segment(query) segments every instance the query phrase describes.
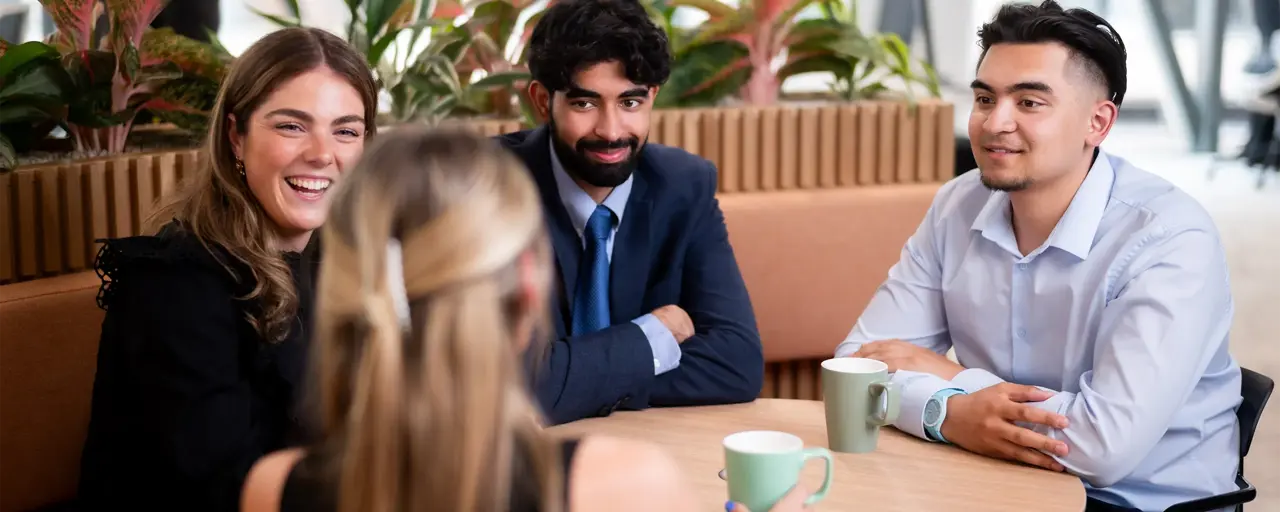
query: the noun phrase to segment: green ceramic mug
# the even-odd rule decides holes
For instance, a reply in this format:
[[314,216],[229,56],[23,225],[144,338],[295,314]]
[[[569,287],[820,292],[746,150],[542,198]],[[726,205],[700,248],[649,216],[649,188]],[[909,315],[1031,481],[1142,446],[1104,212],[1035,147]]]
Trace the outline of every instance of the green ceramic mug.
[[822,364],[822,386],[829,447],[832,451],[847,453],[865,453],[874,451],[877,445],[879,429],[895,421],[899,411],[900,388],[890,383],[886,363],[873,359],[844,357],[825,360]]
[[773,431],[745,431],[726,436],[723,441],[725,456],[725,472],[730,500],[744,505],[753,512],[766,512],[798,483],[801,471],[808,459],[821,458],[825,460],[825,478],[820,489],[807,498],[805,505],[811,505],[824,499],[832,482],[833,458],[828,450],[819,447],[805,448],[803,442],[799,437],[789,433]]

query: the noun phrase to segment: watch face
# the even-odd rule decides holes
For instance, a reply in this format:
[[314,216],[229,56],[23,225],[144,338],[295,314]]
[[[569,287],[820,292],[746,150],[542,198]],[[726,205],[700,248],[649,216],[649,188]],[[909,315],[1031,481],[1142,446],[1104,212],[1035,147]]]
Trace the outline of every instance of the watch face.
[[927,401],[924,413],[924,419],[926,424],[931,425],[936,422],[941,412],[941,403],[937,400],[932,399]]

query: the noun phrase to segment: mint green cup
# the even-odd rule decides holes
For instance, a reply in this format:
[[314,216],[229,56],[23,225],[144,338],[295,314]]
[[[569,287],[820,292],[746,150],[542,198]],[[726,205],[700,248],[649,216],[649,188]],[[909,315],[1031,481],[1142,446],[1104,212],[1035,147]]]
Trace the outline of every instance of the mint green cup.
[[890,383],[886,363],[873,359],[844,357],[829,359],[822,363],[822,384],[829,448],[834,451],[845,453],[867,453],[875,450],[880,428],[890,424],[897,419],[901,392],[897,385]]
[[726,436],[723,441],[725,453],[725,472],[730,500],[744,505],[753,512],[766,512],[798,483],[800,474],[806,462],[813,457],[825,459],[825,478],[820,489],[807,498],[805,505],[811,505],[824,499],[832,482],[833,458],[829,451],[819,447],[805,448],[803,442],[799,437],[789,433],[773,431],[745,431]]

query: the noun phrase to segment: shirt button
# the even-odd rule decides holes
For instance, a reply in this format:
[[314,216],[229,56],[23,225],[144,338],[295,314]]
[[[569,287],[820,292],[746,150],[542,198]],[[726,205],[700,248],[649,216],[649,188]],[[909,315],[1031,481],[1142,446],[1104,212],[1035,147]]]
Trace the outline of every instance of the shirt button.
[[1019,263],[1016,267],[1020,270],[1025,270],[1028,268],[1028,264],[1026,263]]
[[1017,335],[1021,338],[1025,338],[1026,334],[1026,332],[1025,328],[1019,328],[1017,332]]

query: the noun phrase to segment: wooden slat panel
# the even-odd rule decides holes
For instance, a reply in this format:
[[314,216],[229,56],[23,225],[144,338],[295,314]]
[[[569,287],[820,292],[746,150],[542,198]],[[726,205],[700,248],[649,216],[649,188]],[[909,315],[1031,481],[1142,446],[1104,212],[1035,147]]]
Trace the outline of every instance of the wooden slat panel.
[[64,172],[62,201],[65,208],[64,224],[65,228],[64,236],[66,265],[69,271],[78,271],[86,269],[91,263],[88,247],[89,241],[89,233],[86,227],[86,209],[84,164],[76,164],[68,167]]
[[955,147],[954,118],[955,106],[950,103],[944,103],[939,106],[937,124],[937,144],[936,148],[937,154],[937,181],[946,182],[955,176]]
[[923,183],[934,182],[936,174],[935,168],[938,164],[937,141],[936,135],[938,116],[938,104],[930,102],[924,102],[919,105],[917,117],[918,122],[916,139],[917,149],[916,167],[912,181]]
[[176,179],[179,184],[185,184],[185,181],[189,179],[196,174],[199,168],[199,151],[182,152],[178,155],[176,165]]
[[743,117],[740,110],[734,109],[724,111],[720,119],[721,135],[720,143],[721,149],[721,156],[718,166],[720,177],[720,191],[727,193],[740,192],[742,188],[743,156],[742,129]]
[[130,170],[131,174],[133,219],[132,229],[128,236],[137,235],[141,230],[141,226],[145,221],[152,208],[152,204],[155,199],[154,168],[153,159],[148,157],[134,158]]
[[780,156],[781,152],[779,135],[780,123],[780,110],[775,107],[767,107],[760,110],[760,132],[759,189],[765,191],[777,190],[779,181],[778,176],[781,159]]
[[877,161],[876,182],[880,184],[891,184],[895,182],[897,167],[896,161],[897,153],[897,136],[898,112],[902,105],[892,102],[881,102],[879,106],[879,143]]
[[682,121],[683,117],[682,112],[673,110],[664,112],[660,126],[660,135],[659,139],[662,144],[673,146],[679,146],[681,135]]
[[838,117],[838,136],[839,146],[837,156],[837,180],[840,187],[850,187],[858,184],[858,170],[860,166],[859,149],[861,142],[859,124],[860,108],[856,105],[842,105],[839,110]]
[[[112,224],[110,202],[110,176],[106,162],[98,161],[87,164],[86,173],[87,188],[90,240],[96,240],[110,237]],[[102,243],[94,242],[89,252],[95,256]]]
[[777,379],[778,383],[778,398],[790,398],[796,396],[796,386],[794,366],[793,362],[789,361],[780,363]]
[[766,363],[762,388],[759,397],[764,398],[776,398],[814,400],[822,400],[821,379],[821,359],[805,359],[807,360],[783,361]]
[[799,109],[792,107],[781,107],[779,114],[779,124],[777,128],[777,133],[779,141],[778,188],[783,190],[794,189],[799,186],[799,155],[800,151],[799,134]]
[[723,138],[724,134],[721,111],[708,109],[700,112],[700,120],[696,127],[699,137],[703,156],[709,160],[717,168],[718,188],[723,190],[726,178],[723,170],[724,162],[724,149]]
[[798,169],[798,187],[805,189],[817,188],[819,183],[819,156],[822,149],[819,133],[819,125],[820,111],[825,109],[815,108],[804,108],[799,111],[798,150],[799,154]]
[[819,109],[819,125],[818,132],[819,136],[818,173],[818,186],[825,188],[833,188],[838,186],[838,150],[840,143],[838,124],[841,109],[836,104]]
[[16,217],[14,207],[16,203],[15,188],[12,184],[14,173],[0,173],[0,282],[11,282],[17,278],[17,254],[15,236],[18,230],[14,223]]
[[133,213],[130,174],[131,160],[126,158],[117,158],[107,161],[109,183],[108,200],[108,214],[110,221],[110,237],[116,238],[130,236],[133,232]]
[[815,400],[817,396],[817,392],[815,388],[820,386],[815,386],[815,375],[814,366],[808,361],[796,361],[796,398],[804,400]]
[[677,145],[682,148],[691,153],[710,159],[712,157],[704,150],[701,139],[701,130],[700,126],[703,118],[706,113],[702,111],[687,111],[682,115],[680,132],[681,136]]
[[916,160],[919,149],[917,145],[917,122],[919,111],[918,106],[913,109],[901,104],[898,109],[896,152],[897,173],[896,178],[896,183],[911,183],[916,182]]
[[55,170],[37,173],[36,179],[40,197],[40,223],[37,235],[41,240],[42,249],[41,267],[41,274],[58,274],[62,269],[63,246],[62,242],[63,222],[62,203],[59,196],[59,178],[65,171],[65,167],[61,166]]
[[741,166],[738,174],[740,178],[740,190],[744,192],[759,191],[761,187],[760,169],[764,147],[761,130],[762,123],[761,110],[756,108],[749,108],[742,111],[742,119],[741,130],[742,136],[740,148],[742,152]]
[[155,160],[156,166],[157,197],[164,197],[172,194],[176,188],[178,177],[177,161],[178,153],[167,153],[156,156]]
[[39,268],[38,252],[41,246],[38,231],[39,213],[37,203],[36,177],[37,171],[27,171],[18,170],[13,171],[17,190],[17,225],[19,233],[18,242],[18,273],[20,277],[33,277],[37,275]]
[[857,181],[859,185],[874,185],[876,181],[876,168],[879,154],[878,133],[880,129],[879,122],[879,106],[874,103],[864,103],[859,106],[858,147],[858,160]]

